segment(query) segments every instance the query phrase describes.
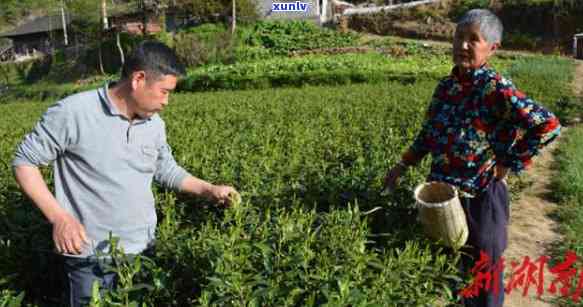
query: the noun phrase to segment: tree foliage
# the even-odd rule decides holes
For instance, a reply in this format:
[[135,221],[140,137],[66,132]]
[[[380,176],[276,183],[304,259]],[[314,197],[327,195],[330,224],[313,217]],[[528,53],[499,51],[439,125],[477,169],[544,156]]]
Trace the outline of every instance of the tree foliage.
[[2,0],[0,12],[0,29],[4,28],[5,29],[13,28],[26,17],[35,14],[44,14],[51,13],[60,1],[56,0]]
[[[232,15],[232,0],[176,0],[175,3],[177,8],[185,11],[204,22],[215,21],[218,19],[225,19]],[[251,21],[256,19],[258,15],[256,10],[258,10],[256,1],[252,0],[236,0],[236,14],[239,21]]]

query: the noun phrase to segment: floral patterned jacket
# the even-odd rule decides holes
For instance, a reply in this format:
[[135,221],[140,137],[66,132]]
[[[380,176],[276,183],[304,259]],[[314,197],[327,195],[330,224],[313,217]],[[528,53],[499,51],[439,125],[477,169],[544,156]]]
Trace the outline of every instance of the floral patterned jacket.
[[427,180],[447,182],[472,195],[476,195],[484,191],[493,178],[495,165],[499,163],[515,172],[519,172],[529,166],[533,157],[543,147],[555,139],[560,134],[560,124],[557,117],[518,90],[510,80],[506,79],[492,69],[487,64],[464,75],[455,66],[450,75],[439,82],[427,112],[425,121],[421,130],[407,152],[402,155],[403,162],[408,165],[415,165],[429,152],[432,157],[431,171]]

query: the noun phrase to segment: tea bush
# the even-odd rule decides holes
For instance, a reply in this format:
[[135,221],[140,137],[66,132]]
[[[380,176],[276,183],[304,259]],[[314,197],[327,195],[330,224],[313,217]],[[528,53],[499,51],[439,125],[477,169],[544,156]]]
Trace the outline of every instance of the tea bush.
[[253,46],[262,46],[268,49],[275,54],[280,55],[285,55],[292,51],[309,49],[353,46],[357,43],[358,35],[349,33],[342,33],[320,27],[307,21],[258,21],[255,25],[252,31],[246,40],[247,44]]
[[[159,219],[155,257],[123,262],[116,268],[123,276],[119,291],[100,293],[95,306],[143,304],[149,306],[336,305],[432,305],[453,302],[455,298],[449,287],[460,279],[455,270],[456,254],[438,248],[424,239],[416,222],[411,189],[427,175],[429,160],[424,160],[419,168],[411,169],[396,190],[386,198],[379,195],[382,179],[388,166],[394,163],[416,135],[438,76],[449,72],[446,58],[403,58],[398,61],[388,61],[381,55],[367,55],[350,60],[347,54],[327,60],[315,56],[306,62],[294,59],[280,63],[272,62],[239,68],[242,76],[250,76],[265,69],[295,71],[316,77],[323,71],[366,71],[383,62],[392,72],[413,76],[411,82],[384,82],[365,84],[201,93],[176,93],[162,115],[176,160],[193,174],[212,182],[233,184],[242,194],[244,201],[239,208],[222,210],[208,202],[154,187]],[[10,164],[15,146],[48,106],[48,102],[22,102],[0,104],[0,187],[0,292],[0,299],[14,300],[25,292],[25,303],[40,304],[56,293],[51,287],[58,287],[51,250],[50,226],[15,185]],[[568,60],[536,57],[531,59],[495,59],[494,66],[512,76],[517,86],[544,103],[567,92],[571,71]],[[211,66],[209,74],[227,71],[233,67]],[[51,169],[41,169],[50,187],[53,181]],[[542,71],[531,69],[534,62]]]
[[393,58],[377,53],[355,55],[351,54],[343,54],[331,56],[317,55],[312,55],[296,58],[279,57],[257,62],[247,62],[228,65],[213,65],[190,71],[187,77],[179,86],[179,90],[186,91],[202,91],[214,89],[231,89],[264,88],[284,86],[327,85],[369,82],[400,81],[406,83],[412,83],[419,80],[434,80],[447,73],[450,65],[448,59],[443,55],[425,59],[413,58],[402,58],[397,61]]
[[[160,221],[155,266],[141,266],[141,273],[132,276],[132,287],[147,283],[151,288],[136,289],[132,300],[154,305],[238,305],[256,302],[261,305],[298,304],[335,304],[363,302],[410,301],[425,304],[447,295],[446,285],[454,271],[443,251],[431,250],[419,234],[408,188],[422,178],[423,168],[410,172],[401,188],[389,199],[381,198],[378,193],[384,172],[414,136],[433,83],[427,81],[416,86],[392,84],[358,86],[192,94],[177,94],[164,115],[176,159],[192,173],[208,180],[233,184],[241,191],[245,201],[240,210],[218,211],[211,203],[156,189]],[[0,276],[18,275],[18,279],[11,279],[9,290],[28,290],[38,286],[38,274],[45,274],[49,268],[31,264],[47,256],[38,249],[50,250],[50,229],[33,205],[19,193],[12,178],[10,166],[6,164],[2,168],[2,195],[0,239],[11,239],[11,246],[1,246]],[[29,130],[48,103],[1,104],[2,161],[10,161],[15,144]],[[124,300],[118,294],[110,293],[103,296],[118,302]],[[377,207],[384,209],[368,214],[363,213]],[[50,170],[44,170],[51,184]],[[33,301],[35,293],[29,293],[29,300]],[[41,224],[43,231],[33,230]],[[33,272],[26,272],[31,267],[38,268]],[[32,256],[24,258],[23,250]],[[410,291],[420,285],[419,291]]]
[[513,60],[511,65],[508,70],[508,77],[512,79],[517,87],[544,105],[557,113],[561,119],[566,119],[572,114],[577,113],[577,108],[565,108],[564,101],[569,100],[573,95],[570,85],[572,82],[575,67],[570,59],[549,56],[545,57],[537,56],[539,57],[523,57]]
[[[554,188],[554,194],[559,202],[558,214],[558,218],[560,222],[560,231],[564,237],[562,241],[554,247],[554,253],[562,258],[556,261],[562,261],[565,255],[568,250],[575,251],[577,255],[583,254],[583,241],[580,234],[583,229],[583,174],[581,171],[583,168],[583,130],[579,125],[566,132],[563,138],[563,143],[558,151],[558,155],[557,171],[560,176],[555,176],[552,181]],[[558,299],[558,303],[562,306],[580,306],[581,302],[575,302],[571,296]],[[578,286],[576,277],[571,282],[568,294],[575,294]]]

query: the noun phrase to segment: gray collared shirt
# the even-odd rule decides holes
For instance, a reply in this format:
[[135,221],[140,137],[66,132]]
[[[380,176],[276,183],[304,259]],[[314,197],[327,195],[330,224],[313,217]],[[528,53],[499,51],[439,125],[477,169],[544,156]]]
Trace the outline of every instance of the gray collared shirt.
[[108,84],[99,89],[84,92],[67,97],[49,108],[36,125],[17,148],[13,163],[14,167],[21,165],[44,166],[53,163],[55,194],[58,203],[84,225],[91,244],[85,248],[81,256],[95,255],[96,249],[107,253],[109,233],[120,238],[120,244],[126,253],[133,254],[141,252],[149,245],[153,243],[157,219],[151,187],[153,179],[164,186],[178,190],[182,182],[189,174],[175,162],[166,139],[164,122],[157,114],[149,118],[130,121],[118,112],[108,95]]

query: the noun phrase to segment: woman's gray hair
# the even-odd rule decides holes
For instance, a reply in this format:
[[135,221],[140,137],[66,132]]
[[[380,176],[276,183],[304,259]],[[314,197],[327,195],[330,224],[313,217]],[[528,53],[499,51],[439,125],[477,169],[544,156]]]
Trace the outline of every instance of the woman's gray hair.
[[502,40],[503,28],[502,22],[500,20],[495,14],[490,11],[486,9],[472,9],[464,14],[461,18],[457,25],[458,26],[472,25],[473,24],[478,25],[481,33],[488,43],[501,43]]

